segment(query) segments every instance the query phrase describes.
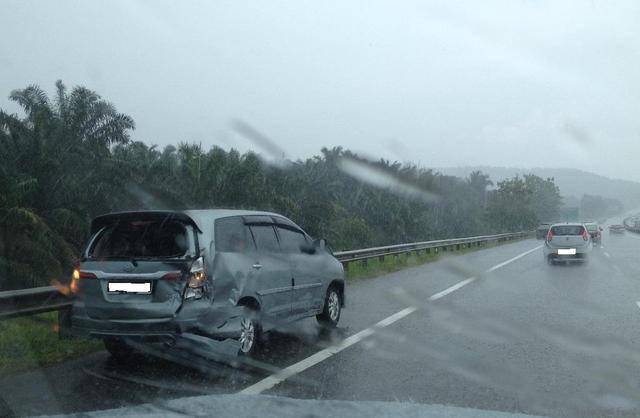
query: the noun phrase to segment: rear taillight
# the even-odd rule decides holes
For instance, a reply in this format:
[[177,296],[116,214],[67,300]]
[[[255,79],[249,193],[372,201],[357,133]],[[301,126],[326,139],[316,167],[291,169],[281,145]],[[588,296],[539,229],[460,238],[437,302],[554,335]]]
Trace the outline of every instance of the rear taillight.
[[551,241],[551,240],[553,236],[552,230],[550,228],[547,234],[546,239],[547,241]]
[[78,289],[78,281],[86,279],[97,279],[97,276],[93,273],[85,271],[80,270],[78,266],[73,270],[72,279],[69,286],[71,293],[77,293]]
[[589,237],[589,234],[586,229],[583,229],[582,234],[581,234],[584,240],[584,241],[588,241]]
[[193,262],[190,270],[188,283],[184,298],[187,299],[201,299],[204,293],[207,277],[203,258],[200,257]]

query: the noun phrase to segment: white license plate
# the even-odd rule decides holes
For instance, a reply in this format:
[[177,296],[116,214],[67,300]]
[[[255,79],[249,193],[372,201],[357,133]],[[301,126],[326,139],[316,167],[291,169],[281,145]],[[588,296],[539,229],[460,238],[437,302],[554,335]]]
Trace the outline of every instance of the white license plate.
[[134,283],[130,282],[108,282],[108,292],[136,293],[140,293],[145,294],[151,293],[151,282],[138,282]]
[[558,255],[575,255],[576,253],[576,249],[574,248],[570,248],[572,249],[558,249]]

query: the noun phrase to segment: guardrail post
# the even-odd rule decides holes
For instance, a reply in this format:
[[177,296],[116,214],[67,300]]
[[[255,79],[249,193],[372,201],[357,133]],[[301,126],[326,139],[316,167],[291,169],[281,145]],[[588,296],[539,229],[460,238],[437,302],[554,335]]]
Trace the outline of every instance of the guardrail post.
[[71,328],[71,313],[72,307],[69,307],[58,310],[58,335],[59,339],[72,339]]
[[380,263],[384,263],[385,256],[384,255],[380,255],[378,258],[378,260]]

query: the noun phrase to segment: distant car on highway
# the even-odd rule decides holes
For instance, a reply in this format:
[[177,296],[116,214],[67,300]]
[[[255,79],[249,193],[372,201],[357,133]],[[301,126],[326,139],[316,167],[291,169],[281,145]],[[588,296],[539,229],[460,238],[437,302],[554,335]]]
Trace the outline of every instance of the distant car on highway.
[[536,239],[545,239],[546,236],[551,225],[551,223],[541,223],[536,229]]
[[585,225],[581,223],[560,223],[551,225],[547,234],[543,248],[544,257],[548,264],[553,264],[557,262],[587,262],[592,251],[593,245],[592,239]]
[[602,236],[601,232],[604,230],[595,222],[585,222],[584,224],[591,237],[594,244],[601,244],[601,240]]
[[618,224],[614,224],[609,226],[609,232],[615,234],[622,234],[625,232],[625,228],[624,225]]
[[76,294],[71,317],[72,333],[104,339],[106,349],[117,359],[126,359],[133,351],[129,342],[157,341],[170,343],[185,333],[209,337],[214,340],[236,339],[239,355],[253,354],[262,333],[278,325],[314,315],[323,326],[335,327],[339,321],[344,302],[345,277],[342,266],[326,247],[324,240],[313,240],[294,222],[276,213],[232,210],[195,210],[182,212],[166,211],[146,211],[114,213],[98,217],[91,223],[91,237],[73,277],[72,288]]

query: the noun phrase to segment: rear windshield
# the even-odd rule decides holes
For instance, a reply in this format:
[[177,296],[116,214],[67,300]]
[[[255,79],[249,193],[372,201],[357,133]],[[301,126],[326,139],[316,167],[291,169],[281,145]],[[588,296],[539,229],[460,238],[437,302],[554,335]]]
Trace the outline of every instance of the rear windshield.
[[555,235],[560,235],[564,236],[571,235],[581,235],[585,229],[579,225],[564,225],[562,226],[555,226],[551,228],[552,234]]
[[106,227],[100,231],[89,253],[89,257],[98,259],[135,258],[182,258],[195,255],[195,245],[193,228],[178,221],[143,220],[139,221],[121,221],[116,224]]

